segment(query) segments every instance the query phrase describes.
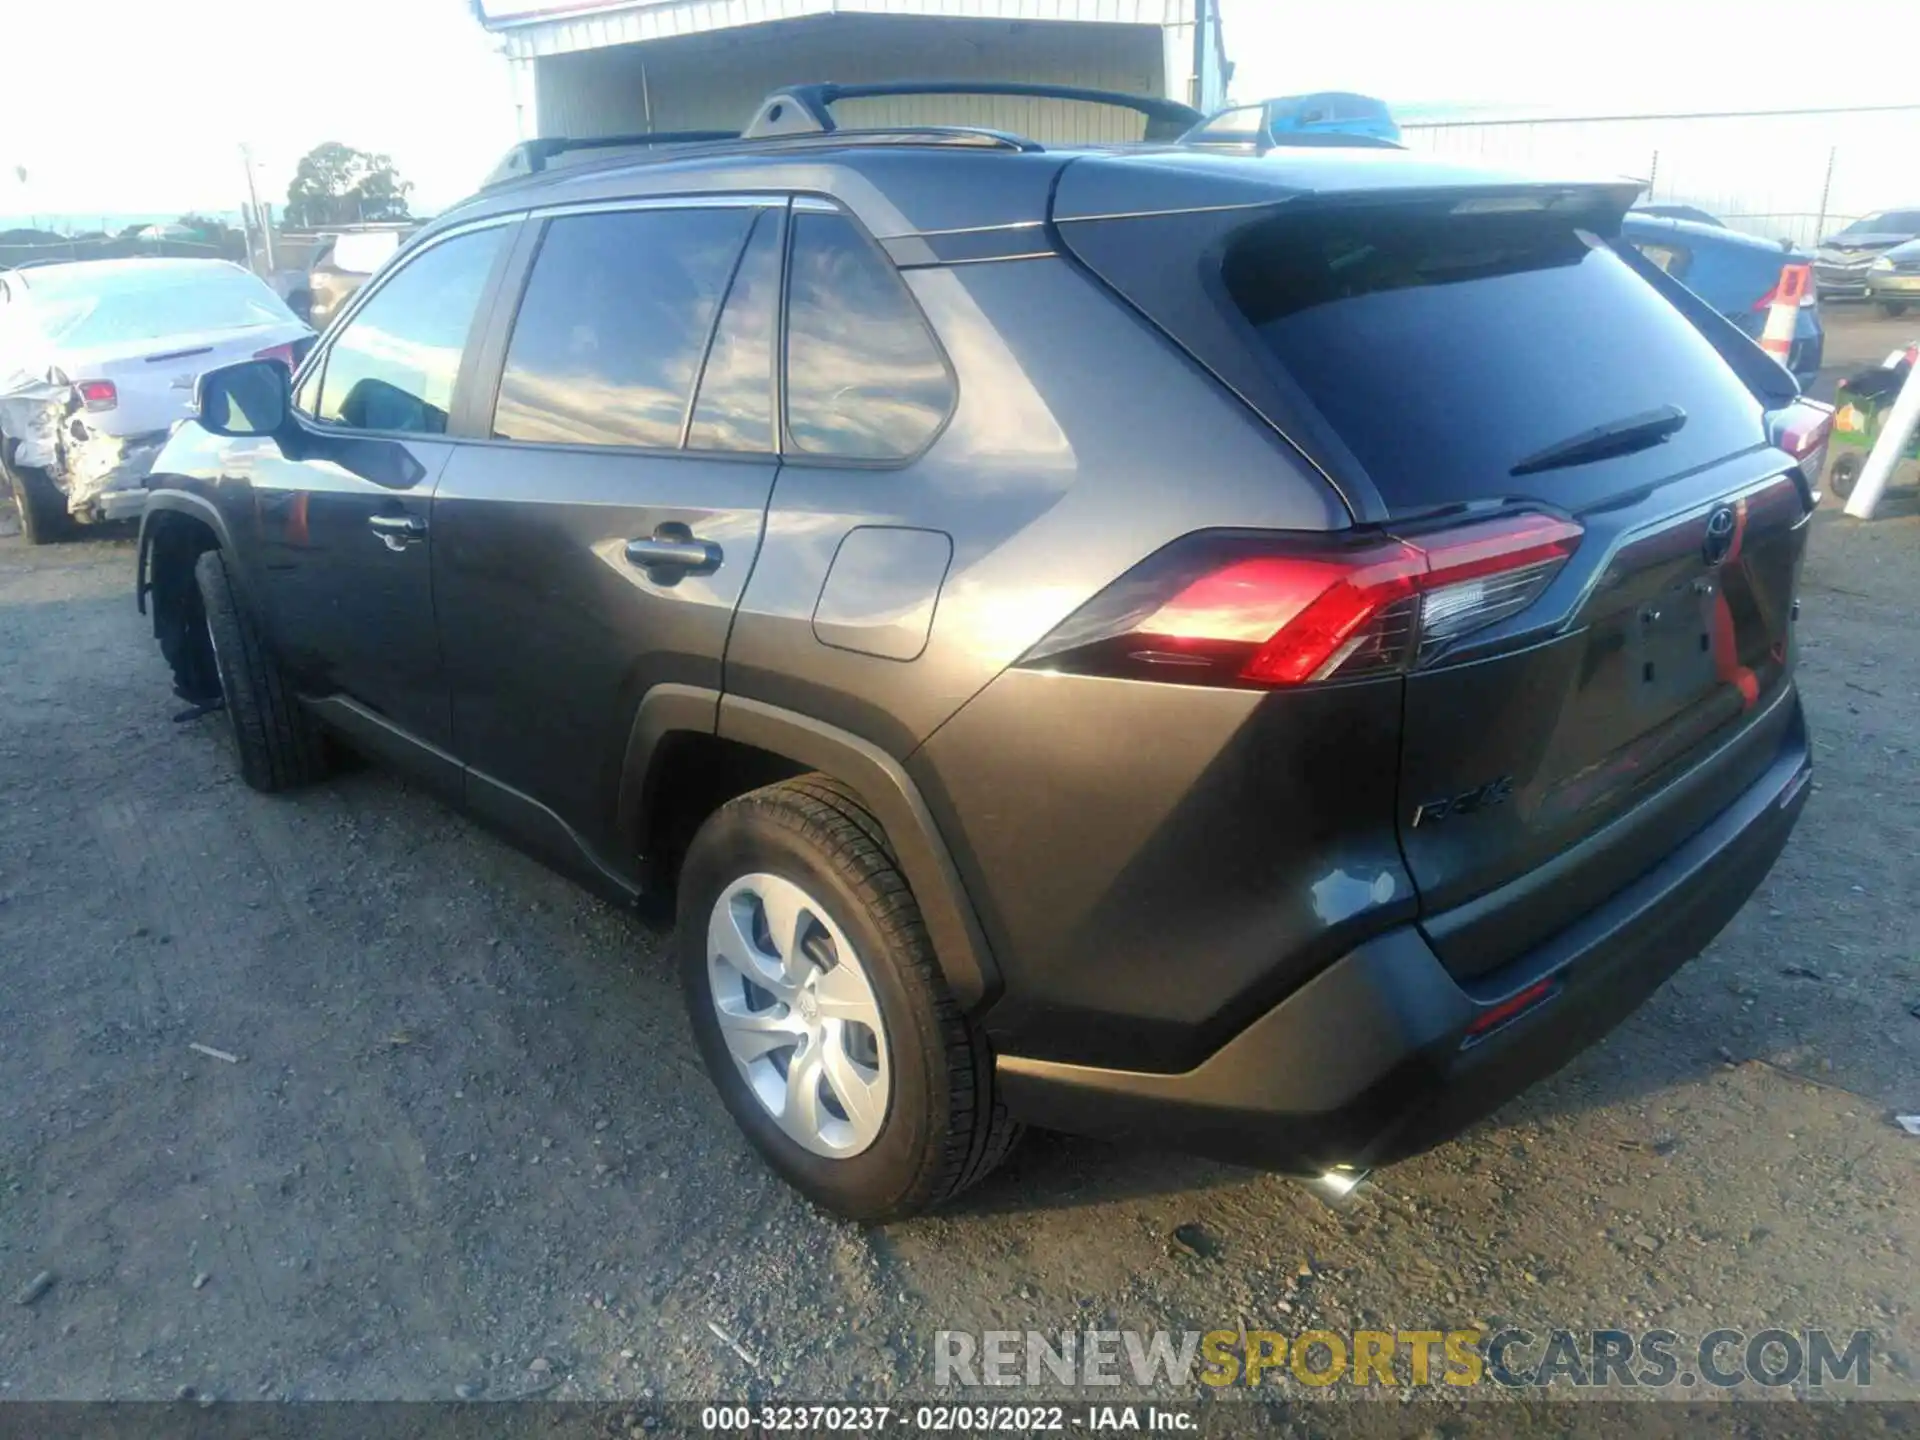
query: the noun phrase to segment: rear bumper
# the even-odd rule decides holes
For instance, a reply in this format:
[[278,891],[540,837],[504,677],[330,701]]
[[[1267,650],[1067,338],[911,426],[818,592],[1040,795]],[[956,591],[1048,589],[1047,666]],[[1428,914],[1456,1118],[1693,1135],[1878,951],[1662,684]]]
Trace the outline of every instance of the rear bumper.
[[[1440,1144],[1564,1063],[1613,1028],[1725,926],[1772,867],[1805,803],[1811,769],[1804,724],[1796,695],[1792,723],[1772,764],[1739,798],[1655,867],[1564,931],[1497,971],[1462,984],[1446,970],[1414,925],[1394,929],[1349,951],[1192,1070],[1176,1074],[1145,1073],[1002,1056],[997,1065],[1007,1105],[1018,1116],[1041,1126],[1172,1147],[1297,1174],[1389,1164]],[[1477,1017],[1544,980],[1552,984],[1551,997],[1474,1039],[1469,1032]]]
[[84,524],[138,518],[145,510],[147,478],[168,437],[167,430],[128,436],[72,433],[67,446],[66,492],[69,512]]

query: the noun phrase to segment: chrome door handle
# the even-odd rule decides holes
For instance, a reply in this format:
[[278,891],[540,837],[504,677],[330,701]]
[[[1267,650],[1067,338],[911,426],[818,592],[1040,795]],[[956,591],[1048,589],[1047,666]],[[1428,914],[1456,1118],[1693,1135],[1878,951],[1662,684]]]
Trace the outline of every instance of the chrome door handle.
[[369,517],[368,525],[389,549],[397,553],[405,550],[412,541],[424,537],[428,529],[427,521],[419,516],[408,514],[376,514]]
[[628,562],[648,571],[651,578],[669,584],[684,575],[706,575],[717,571],[724,557],[721,547],[715,543],[694,538],[679,526],[662,526],[653,537],[629,540],[624,548]]

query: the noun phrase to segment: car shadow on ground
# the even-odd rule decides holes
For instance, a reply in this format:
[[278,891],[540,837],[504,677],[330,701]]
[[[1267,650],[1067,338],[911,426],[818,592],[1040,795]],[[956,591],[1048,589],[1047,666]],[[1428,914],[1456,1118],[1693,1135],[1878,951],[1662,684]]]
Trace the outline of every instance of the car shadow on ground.
[[[65,546],[104,541],[129,541],[137,537],[140,523],[136,520],[122,520],[86,525],[62,524],[41,546]],[[0,483],[0,540],[18,540],[22,533],[22,525],[16,502],[6,496],[4,486]]]
[[1005,1164],[975,1187],[942,1207],[942,1213],[954,1217],[1008,1215],[1093,1207],[1164,1196],[1177,1197],[1241,1185],[1261,1172],[1171,1151],[1040,1130],[1029,1130]]

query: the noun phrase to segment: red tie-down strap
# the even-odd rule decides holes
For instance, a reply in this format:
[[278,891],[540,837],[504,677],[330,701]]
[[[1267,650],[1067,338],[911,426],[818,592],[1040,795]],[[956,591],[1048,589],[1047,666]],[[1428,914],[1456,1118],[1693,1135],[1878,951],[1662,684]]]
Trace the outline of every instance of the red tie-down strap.
[[[1758,679],[1752,670],[1740,663],[1735,625],[1726,593],[1725,584],[1716,585],[1714,612],[1713,647],[1717,678],[1736,687],[1743,698],[1743,708],[1750,709],[1757,703],[1759,690]],[[1722,570],[1739,560],[1748,519],[1748,501],[1743,497],[1735,503],[1735,528],[1729,550],[1722,563]]]

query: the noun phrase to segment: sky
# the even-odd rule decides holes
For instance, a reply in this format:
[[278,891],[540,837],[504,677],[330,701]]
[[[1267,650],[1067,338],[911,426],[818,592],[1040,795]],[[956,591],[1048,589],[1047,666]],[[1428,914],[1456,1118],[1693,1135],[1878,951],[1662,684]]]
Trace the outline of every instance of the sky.
[[[190,209],[232,213],[246,197],[241,145],[252,148],[262,197],[281,203],[298,156],[326,139],[391,154],[424,214],[469,193],[515,138],[504,60],[462,0],[89,0],[83,25],[54,0],[17,0],[6,6],[6,76],[0,84],[0,216],[175,215]],[[1352,89],[1384,97],[1404,114],[1437,106],[1564,114],[1920,102],[1920,0],[1828,0],[1851,36],[1872,37],[1871,47],[1837,49],[1816,40],[1822,6],[1761,0],[1612,0],[1607,6],[1546,0],[1219,0],[1240,99],[1317,89]]]
[[1583,0],[1352,0],[1336,5],[1303,0],[1220,0],[1229,53],[1236,63],[1236,99],[1324,89],[1349,89],[1386,98],[1398,112],[1438,105],[1511,108],[1531,114],[1618,114],[1847,105],[1920,103],[1920,3],[1912,0],[1614,0],[1600,6]]

